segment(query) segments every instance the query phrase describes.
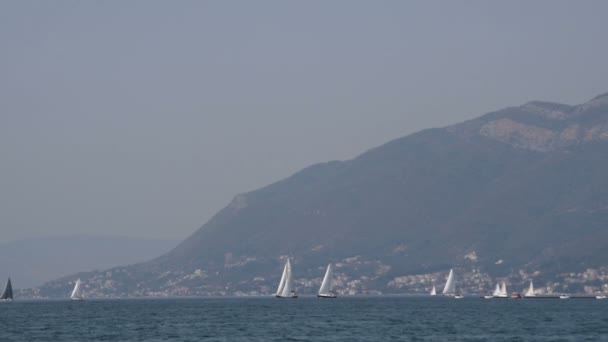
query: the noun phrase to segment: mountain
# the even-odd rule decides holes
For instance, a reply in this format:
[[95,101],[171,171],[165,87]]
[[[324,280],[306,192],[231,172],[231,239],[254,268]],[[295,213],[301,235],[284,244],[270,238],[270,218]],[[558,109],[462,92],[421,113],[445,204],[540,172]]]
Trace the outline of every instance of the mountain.
[[171,249],[177,245],[178,241],[168,240],[119,237],[111,236],[104,237],[98,236],[56,236],[52,237],[30,238],[0,244],[0,277],[12,277],[15,287],[20,288],[39,286],[50,280],[84,270],[104,269],[124,264],[132,264],[147,260]]
[[[297,288],[303,293],[313,293],[321,281],[326,264],[331,261],[336,265],[337,289],[343,293],[374,293],[427,292],[433,284],[443,285],[448,269],[455,267],[463,291],[471,293],[490,292],[497,278],[519,289],[532,277],[540,292],[564,291],[581,292],[608,291],[608,132],[608,93],[580,105],[572,106],[538,101],[493,112],[472,120],[448,127],[425,130],[387,143],[348,161],[335,161],[313,165],[285,179],[255,191],[237,195],[232,202],[172,251],[146,263],[99,272],[81,273],[89,292],[95,296],[128,296],[270,294],[275,290],[286,255],[291,256]],[[50,282],[33,292],[38,296],[55,296],[69,288],[73,276]]]

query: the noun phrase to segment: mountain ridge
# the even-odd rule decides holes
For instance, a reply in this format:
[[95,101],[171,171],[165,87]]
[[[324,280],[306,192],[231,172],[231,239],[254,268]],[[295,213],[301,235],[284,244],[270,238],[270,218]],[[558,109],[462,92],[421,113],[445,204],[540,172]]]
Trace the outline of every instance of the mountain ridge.
[[517,107],[511,107],[487,114],[481,117],[447,127],[447,129],[465,137],[480,134],[489,138],[521,148],[544,152],[581,143],[602,140],[608,140],[608,125],[604,117],[605,109],[608,104],[608,94],[602,94],[583,104],[575,106],[539,101],[532,101]]
[[[337,289],[345,293],[426,292],[432,283],[441,283],[445,271],[454,266],[464,276],[461,286],[467,291],[490,291],[497,276],[518,286],[534,276],[540,291],[565,291],[594,292],[608,290],[608,258],[607,252],[608,194],[608,179],[608,95],[602,94],[583,104],[574,106],[537,101],[492,112],[477,118],[443,128],[428,129],[396,139],[369,150],[350,160],[315,164],[279,181],[251,192],[240,194],[175,249],[149,262],[104,272],[81,274],[90,291],[98,296],[269,294],[274,290],[284,259],[290,256],[299,279],[297,285],[302,293],[312,293],[320,283],[323,269],[329,261],[336,263]],[[68,287],[63,278],[31,291],[39,297],[51,296]],[[583,281],[569,274],[588,273]]]

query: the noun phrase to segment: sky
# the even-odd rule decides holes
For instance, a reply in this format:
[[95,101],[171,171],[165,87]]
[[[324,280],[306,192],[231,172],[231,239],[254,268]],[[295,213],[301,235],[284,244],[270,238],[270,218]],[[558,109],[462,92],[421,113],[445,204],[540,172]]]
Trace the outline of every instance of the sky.
[[608,1],[361,1],[20,1],[0,0],[0,242],[32,237],[82,234],[178,239],[186,238],[238,194],[273,183],[313,163],[353,158],[366,150],[421,129],[449,125],[498,109],[537,100],[576,104],[608,91],[608,46],[606,42]]

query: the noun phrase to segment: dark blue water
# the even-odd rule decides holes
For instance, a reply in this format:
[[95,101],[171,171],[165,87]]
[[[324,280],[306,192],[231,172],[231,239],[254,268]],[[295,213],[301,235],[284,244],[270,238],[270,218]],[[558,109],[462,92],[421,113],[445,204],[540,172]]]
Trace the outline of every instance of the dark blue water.
[[487,300],[472,298],[458,300],[447,298],[387,297],[345,298],[335,299],[301,298],[297,299],[251,298],[135,300],[39,301],[17,301],[10,303],[0,303],[0,341],[272,341],[592,341],[608,340],[608,300],[571,299],[567,300]]

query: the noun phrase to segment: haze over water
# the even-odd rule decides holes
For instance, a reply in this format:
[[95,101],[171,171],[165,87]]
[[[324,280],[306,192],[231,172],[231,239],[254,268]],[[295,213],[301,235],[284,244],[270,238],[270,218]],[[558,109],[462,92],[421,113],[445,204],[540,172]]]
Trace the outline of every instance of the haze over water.
[[[117,242],[97,255],[80,239],[74,253],[42,237],[86,236],[119,236],[183,241],[238,195],[274,183],[314,163],[349,159],[388,141],[430,127],[441,127],[473,118],[493,110],[537,100],[580,104],[608,90],[607,1],[382,1],[240,1],[0,1],[0,6],[0,195],[0,285],[10,276],[17,290],[64,276],[44,289],[27,289],[30,295],[68,296],[72,283],[81,276],[90,295],[170,295],[210,284],[218,285],[208,293],[226,293],[230,284],[254,284],[251,279],[273,280],[273,262],[292,251],[277,251],[260,262],[266,274],[244,274],[247,269],[233,267],[233,282],[214,279],[222,270],[207,271],[198,262],[252,267],[261,249],[285,243],[248,236],[250,229],[221,230],[238,239],[217,247],[219,261],[209,260],[199,244],[184,245],[194,253],[172,254],[183,259],[154,268],[127,265],[153,259],[175,244],[153,247],[154,255],[131,253],[114,262],[106,254],[120,254]],[[408,297],[341,297],[337,299],[213,298],[36,301],[17,296],[11,303],[0,302],[0,341],[488,341],[608,341],[608,300],[497,300]],[[590,270],[584,260],[580,278],[595,282],[591,291],[605,294],[606,268]],[[240,254],[228,247],[246,239],[263,242],[234,263],[222,263],[222,256]],[[344,254],[354,275],[343,282],[358,285],[372,273],[359,273],[358,249]],[[479,252],[479,261],[505,268],[492,277],[520,275],[502,255],[491,260]],[[318,266],[337,261],[325,256],[312,266],[299,259],[304,283],[313,284]],[[73,268],[51,270],[54,260],[35,244],[40,240],[59,259],[78,259]],[[395,265],[412,256],[409,237],[391,248]],[[522,236],[536,244],[528,235],[508,233],[489,237],[499,244]],[[595,234],[575,251],[601,250]],[[440,259],[428,272],[439,272],[459,261]],[[580,229],[547,250],[565,250]],[[271,212],[320,213],[296,206]],[[296,247],[313,224],[308,224],[290,242]],[[581,213],[596,213],[596,197],[588,196],[590,206]],[[403,275],[393,268],[393,278],[375,280],[382,286]],[[576,196],[558,209],[569,213],[576,203]],[[602,172],[593,163],[575,170]],[[391,268],[373,259],[370,264],[388,272]],[[467,175],[484,174],[480,168],[463,169]],[[446,192],[430,193],[427,186],[421,192],[440,199]],[[131,241],[124,250],[144,251]],[[592,230],[600,231],[604,225],[594,218]],[[362,235],[360,247],[368,247],[369,236]],[[509,128],[529,129],[512,120]],[[423,273],[420,288],[431,284]],[[85,255],[108,263],[87,262]],[[410,185],[397,195],[414,193]],[[559,184],[571,184],[568,179],[556,178]],[[439,208],[427,217],[444,215]],[[104,271],[117,265],[122,272]],[[423,163],[427,171],[440,169]],[[530,274],[547,276],[535,268]],[[557,263],[548,252],[548,263]],[[454,229],[453,237],[465,236]],[[262,220],[259,229],[270,226]],[[203,236],[199,241],[216,242]]]
[[606,91],[608,47],[605,43],[607,1],[507,1],[377,1],[327,1],[239,1],[0,1],[0,104],[0,154],[3,158],[0,179],[0,242],[51,235],[94,234],[179,239],[187,237],[238,194],[265,186],[312,164],[330,160],[350,158],[390,140],[427,128],[456,123],[497,109],[534,100],[561,101],[575,105]]

